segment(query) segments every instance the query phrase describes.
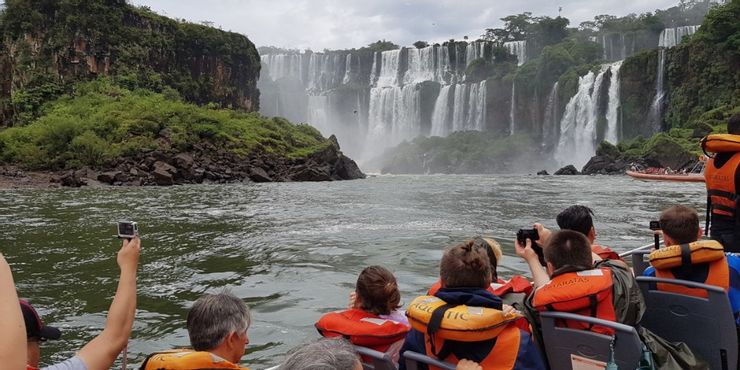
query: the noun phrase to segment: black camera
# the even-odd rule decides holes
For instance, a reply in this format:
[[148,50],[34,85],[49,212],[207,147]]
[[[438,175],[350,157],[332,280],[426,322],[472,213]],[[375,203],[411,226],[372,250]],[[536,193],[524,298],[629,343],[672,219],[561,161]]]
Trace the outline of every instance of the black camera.
[[527,239],[529,239],[533,242],[531,246],[538,256],[539,261],[542,266],[547,266],[544,257],[544,252],[541,246],[534,242],[539,240],[539,234],[537,229],[520,229],[517,233],[517,240],[521,245],[525,245]]
[[661,230],[661,228],[660,221],[650,221],[649,224],[649,228],[654,231]]
[[118,224],[118,238],[125,239],[132,239],[138,235],[138,226],[136,222],[126,221],[119,221]]

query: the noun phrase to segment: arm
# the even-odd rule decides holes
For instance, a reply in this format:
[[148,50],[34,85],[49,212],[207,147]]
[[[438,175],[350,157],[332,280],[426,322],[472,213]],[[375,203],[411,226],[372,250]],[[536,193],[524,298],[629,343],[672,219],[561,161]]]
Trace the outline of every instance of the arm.
[[138,237],[130,241],[124,240],[123,245],[117,256],[117,261],[121,271],[119,282],[116,294],[110,307],[105,327],[103,332],[82,348],[78,355],[85,364],[88,370],[102,370],[110,368],[119,354],[127,344],[132,329],[136,308],[136,278],[140,248],[140,241]]
[[548,229],[541,224],[539,223],[535,223],[532,227],[538,231],[539,238],[536,242],[540,247],[544,247],[548,242],[552,234],[551,230]]
[[0,361],[3,365],[3,368],[14,369],[25,369],[27,358],[27,350],[25,324],[23,318],[12,274],[10,267],[2,254],[0,254],[0,318],[0,334]]
[[518,240],[514,240],[516,254],[526,261],[531,271],[535,288],[541,287],[549,282],[550,280],[549,276],[543,266],[540,264],[538,256],[531,246],[531,240],[527,239],[524,246],[521,245]]

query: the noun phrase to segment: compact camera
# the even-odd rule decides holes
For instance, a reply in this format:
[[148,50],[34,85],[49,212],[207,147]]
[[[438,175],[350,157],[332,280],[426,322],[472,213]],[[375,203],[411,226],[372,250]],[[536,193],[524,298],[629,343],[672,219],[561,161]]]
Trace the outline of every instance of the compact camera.
[[539,239],[539,234],[537,229],[520,229],[517,233],[517,240],[521,245],[525,245],[527,239],[533,240],[531,246],[538,256],[539,261],[542,266],[547,266],[544,257],[544,252],[541,246],[534,242]]
[[118,224],[118,238],[123,239],[132,239],[138,235],[138,226],[136,222],[128,221],[119,221]]
[[661,230],[661,228],[660,221],[650,221],[649,224],[649,228],[654,231]]

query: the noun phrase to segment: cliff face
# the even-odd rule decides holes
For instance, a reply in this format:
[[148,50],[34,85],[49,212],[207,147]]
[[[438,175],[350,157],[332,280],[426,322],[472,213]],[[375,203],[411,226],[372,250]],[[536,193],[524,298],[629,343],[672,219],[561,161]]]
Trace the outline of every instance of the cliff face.
[[23,124],[36,116],[41,105],[62,93],[71,92],[72,84],[102,76],[111,76],[117,83],[130,88],[144,88],[161,92],[174,90],[186,100],[200,104],[215,103],[220,106],[255,111],[259,109],[259,92],[256,85],[260,70],[259,56],[252,42],[242,35],[199,25],[182,22],[157,15],[147,9],[134,7],[121,0],[9,0],[4,13],[0,14],[0,120],[3,125]]

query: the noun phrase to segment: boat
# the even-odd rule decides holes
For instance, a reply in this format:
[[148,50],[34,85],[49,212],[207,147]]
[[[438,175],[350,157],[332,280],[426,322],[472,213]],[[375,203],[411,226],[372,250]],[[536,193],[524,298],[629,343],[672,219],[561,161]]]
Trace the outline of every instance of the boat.
[[647,181],[662,181],[685,182],[705,182],[705,180],[703,172],[707,157],[701,156],[695,164],[690,170],[679,172],[673,171],[669,168],[658,168],[652,167],[644,168],[637,164],[633,164],[631,169],[626,171],[626,174],[636,179]]
[[663,181],[686,182],[705,182],[704,174],[699,173],[674,173],[670,174],[666,173],[661,174],[659,173],[648,173],[629,170],[625,172],[626,174],[636,179],[647,181]]

